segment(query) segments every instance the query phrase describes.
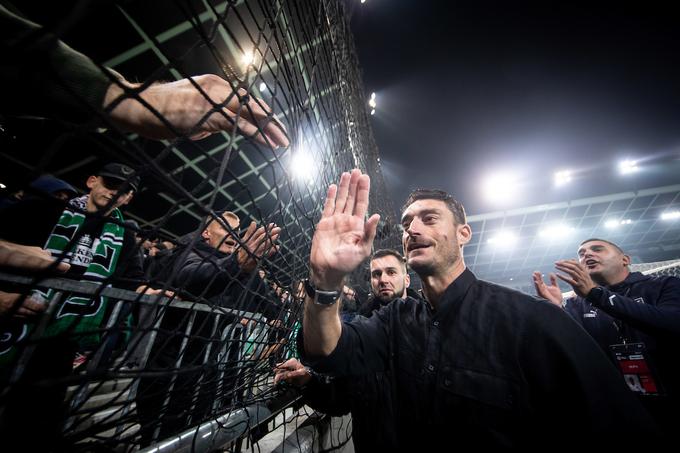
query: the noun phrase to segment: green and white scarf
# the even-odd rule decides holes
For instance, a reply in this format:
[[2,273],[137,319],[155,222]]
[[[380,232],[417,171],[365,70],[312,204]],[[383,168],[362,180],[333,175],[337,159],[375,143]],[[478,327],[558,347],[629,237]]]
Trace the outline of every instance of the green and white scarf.
[[[87,296],[69,295],[66,299],[61,301],[42,338],[47,338],[68,332],[83,350],[97,345],[100,340],[99,330],[107,312],[107,298],[103,296]],[[122,248],[124,237],[123,216],[116,207],[110,216],[121,224],[106,221],[98,238],[94,238],[90,247],[92,259],[83,275],[100,280],[108,279],[115,271]],[[46,243],[45,248],[55,257],[62,257],[63,261],[68,263],[77,258],[79,240],[73,241],[84,223],[88,195],[71,200],[62,214]],[[16,353],[14,344],[28,335],[33,325],[29,324],[13,325],[10,332],[0,332],[2,343],[0,347],[0,365],[10,362]],[[55,289],[43,290],[35,289],[32,293],[32,297],[49,301],[56,293]]]

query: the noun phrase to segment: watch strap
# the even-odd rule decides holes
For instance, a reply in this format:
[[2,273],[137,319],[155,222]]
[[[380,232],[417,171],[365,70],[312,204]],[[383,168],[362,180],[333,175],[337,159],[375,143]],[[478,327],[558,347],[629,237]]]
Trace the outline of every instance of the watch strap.
[[335,304],[340,297],[341,292],[337,290],[326,291],[328,290],[322,290],[315,288],[308,278],[304,282],[305,291],[309,297],[313,299],[315,304],[322,305],[326,305],[326,306]]

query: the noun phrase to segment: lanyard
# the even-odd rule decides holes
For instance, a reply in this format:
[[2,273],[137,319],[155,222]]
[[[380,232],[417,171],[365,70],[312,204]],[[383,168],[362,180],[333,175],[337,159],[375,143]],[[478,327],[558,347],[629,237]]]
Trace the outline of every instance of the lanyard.
[[[618,333],[621,341],[624,345],[628,343],[627,341],[627,337],[624,333],[624,327],[627,332],[627,327],[622,321],[612,317],[613,318],[612,322]],[[630,292],[631,288],[629,286],[629,289],[628,287],[623,295],[623,297],[627,297]]]

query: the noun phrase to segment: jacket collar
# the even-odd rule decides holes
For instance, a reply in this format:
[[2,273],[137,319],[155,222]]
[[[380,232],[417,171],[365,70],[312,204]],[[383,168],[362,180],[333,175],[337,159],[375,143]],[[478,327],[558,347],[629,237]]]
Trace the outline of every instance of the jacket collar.
[[[442,297],[436,312],[440,313],[444,313],[449,311],[461,301],[462,301],[470,288],[477,280],[474,274],[467,268],[466,268],[446,289]],[[427,306],[430,306],[429,301]]]
[[616,284],[608,286],[608,290],[609,289],[615,292],[621,289],[629,286],[634,283],[645,280],[649,279],[649,277],[639,272],[631,272],[623,281]]

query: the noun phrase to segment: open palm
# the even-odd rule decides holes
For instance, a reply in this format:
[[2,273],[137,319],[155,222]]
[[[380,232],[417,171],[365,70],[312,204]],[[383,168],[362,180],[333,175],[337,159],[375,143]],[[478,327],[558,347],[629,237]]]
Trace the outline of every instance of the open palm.
[[380,217],[376,214],[364,220],[367,211],[370,187],[370,179],[368,175],[362,175],[361,170],[355,169],[350,173],[343,173],[338,186],[332,184],[328,190],[323,212],[313,237],[310,258],[313,282],[318,288],[327,290],[342,288],[342,279],[370,255],[372,244],[375,237],[377,225]]
[[552,273],[549,275],[550,281],[549,285],[544,282],[541,273],[537,271],[535,271],[532,276],[537,295],[558,306],[562,306],[562,293],[557,281],[556,275]]

